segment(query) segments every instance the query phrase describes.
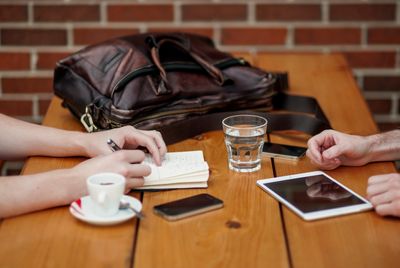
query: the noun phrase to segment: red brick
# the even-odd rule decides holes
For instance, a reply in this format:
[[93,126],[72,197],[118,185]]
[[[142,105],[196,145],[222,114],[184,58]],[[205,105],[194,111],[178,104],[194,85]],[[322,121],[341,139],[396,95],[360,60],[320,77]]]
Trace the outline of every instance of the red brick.
[[396,53],[393,51],[355,51],[353,52],[341,52],[346,56],[347,60],[352,68],[395,68]]
[[52,92],[53,84],[53,79],[51,78],[34,77],[30,78],[24,78],[18,77],[20,78],[2,78],[2,87],[3,93],[45,93]]
[[188,4],[186,5],[182,5],[182,21],[208,21],[212,20],[217,21],[242,21],[247,19],[247,9],[246,5],[240,4]]
[[28,19],[28,10],[26,5],[0,5],[0,22],[20,22],[27,21]]
[[389,28],[385,27],[375,27],[368,30],[368,43],[373,44],[400,44],[400,28],[398,27]]
[[384,100],[379,99],[377,100],[367,100],[368,105],[370,109],[373,114],[389,114],[391,111],[391,100],[388,99]]
[[158,21],[173,21],[173,6],[166,4],[157,4],[147,5],[137,4],[135,5],[112,5],[108,6],[108,20],[113,22],[130,21],[143,21],[147,22]]
[[364,77],[364,90],[367,91],[395,91],[400,92],[400,76],[366,76],[368,77]]
[[0,98],[0,113],[2,113],[11,116],[32,116],[32,101],[25,100],[19,101],[21,100],[1,100]]
[[40,45],[66,45],[67,41],[67,35],[65,30],[51,29],[1,29],[1,41],[2,45],[25,45],[29,46]]
[[321,20],[321,6],[316,4],[261,4],[256,6],[256,19],[260,21],[312,21]]
[[378,128],[379,126],[380,131],[388,131],[396,129],[400,127],[400,123],[378,123]]
[[308,45],[326,45],[349,44],[360,44],[361,40],[361,30],[358,28],[300,28],[295,30],[295,44]]
[[396,4],[332,4],[330,7],[330,20],[335,21],[394,21],[396,18]]
[[148,32],[179,32],[196,34],[206,36],[212,38],[213,36],[213,29],[211,28],[191,28],[183,27],[185,28],[179,27],[180,28],[175,27],[161,28],[151,28],[151,26],[148,30]]
[[73,53],[65,52],[41,52],[39,53],[38,54],[38,58],[36,66],[36,68],[41,70],[44,69],[53,69],[56,67],[56,63],[60,60],[67,57],[68,56]]
[[25,53],[5,52],[0,52],[0,70],[26,70],[30,69],[30,55],[29,53]]
[[40,22],[47,22],[51,21],[53,22],[76,21],[100,21],[100,10],[98,5],[35,5],[34,8],[34,20]]
[[285,43],[287,30],[283,28],[230,28],[222,29],[222,44],[227,45],[281,45]]
[[39,100],[39,115],[43,116],[45,115],[50,104],[51,100]]
[[77,45],[85,45],[92,44],[107,40],[112,38],[117,37],[139,33],[139,30],[135,29],[112,29],[106,28],[108,29],[94,28],[79,28],[74,30],[74,43]]

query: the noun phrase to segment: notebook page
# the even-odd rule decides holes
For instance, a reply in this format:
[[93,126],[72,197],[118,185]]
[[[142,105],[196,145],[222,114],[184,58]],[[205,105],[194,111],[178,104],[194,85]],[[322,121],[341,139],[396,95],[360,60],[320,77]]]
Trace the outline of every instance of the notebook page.
[[208,170],[208,165],[204,160],[202,151],[192,151],[188,152],[167,153],[164,158],[161,166],[156,166],[151,156],[152,155],[146,155],[146,159],[142,162],[147,164],[152,168],[152,172],[149,176],[145,177],[145,181],[149,181],[166,179],[173,178],[179,176],[193,174],[207,170]]

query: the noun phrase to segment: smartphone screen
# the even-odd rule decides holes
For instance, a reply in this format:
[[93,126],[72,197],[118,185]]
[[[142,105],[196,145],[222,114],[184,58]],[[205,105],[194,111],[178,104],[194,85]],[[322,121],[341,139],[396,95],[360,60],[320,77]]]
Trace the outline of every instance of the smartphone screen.
[[200,194],[197,195],[163,204],[154,206],[154,212],[159,215],[169,220],[175,220],[206,212],[212,210],[223,207],[223,201],[215,197],[208,194]]
[[266,142],[268,143],[264,143],[263,149],[263,153],[272,157],[279,157],[286,158],[297,159],[303,156],[306,152],[307,148],[289,145],[287,145],[272,143]]

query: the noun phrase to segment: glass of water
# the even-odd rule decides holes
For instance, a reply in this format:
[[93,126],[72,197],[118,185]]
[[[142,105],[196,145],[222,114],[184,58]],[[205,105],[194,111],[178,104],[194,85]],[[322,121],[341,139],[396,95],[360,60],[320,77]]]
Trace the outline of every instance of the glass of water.
[[264,141],[264,134],[266,133],[267,125],[267,120],[262,117],[254,115],[236,115],[225,118],[222,122],[225,138],[225,142],[228,154],[228,163],[230,169],[239,172],[251,172],[259,170],[261,167],[261,153]]

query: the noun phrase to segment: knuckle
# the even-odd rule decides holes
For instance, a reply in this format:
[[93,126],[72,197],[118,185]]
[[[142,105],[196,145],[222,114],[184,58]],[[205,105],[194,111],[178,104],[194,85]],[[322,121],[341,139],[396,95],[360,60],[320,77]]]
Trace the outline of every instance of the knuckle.
[[372,176],[368,178],[368,184],[370,184],[375,180],[375,176]]
[[121,128],[124,134],[129,134],[136,130],[133,126],[129,125],[125,126],[124,126]]
[[311,146],[312,142],[312,138],[308,140],[307,143],[307,147],[309,148]]
[[120,165],[117,169],[117,173],[121,174],[122,176],[127,177],[129,175],[129,171],[128,168],[121,165],[121,167]]
[[130,125],[126,125],[128,126],[124,126],[125,129],[130,130],[136,130],[136,128]]

